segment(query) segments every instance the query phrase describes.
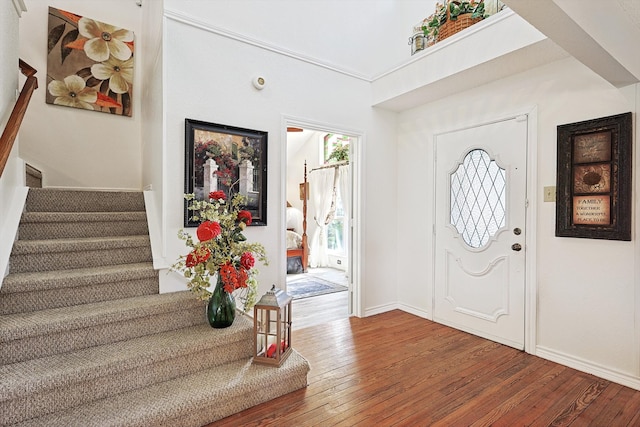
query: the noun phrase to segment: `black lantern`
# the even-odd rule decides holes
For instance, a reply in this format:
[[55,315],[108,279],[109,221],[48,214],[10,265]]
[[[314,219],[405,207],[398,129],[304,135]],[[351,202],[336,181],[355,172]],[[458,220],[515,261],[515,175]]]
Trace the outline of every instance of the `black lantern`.
[[292,297],[282,290],[273,285],[271,290],[266,293],[254,307],[254,351],[253,362],[263,364],[275,366],[279,367],[292,352],[291,343],[291,307]]

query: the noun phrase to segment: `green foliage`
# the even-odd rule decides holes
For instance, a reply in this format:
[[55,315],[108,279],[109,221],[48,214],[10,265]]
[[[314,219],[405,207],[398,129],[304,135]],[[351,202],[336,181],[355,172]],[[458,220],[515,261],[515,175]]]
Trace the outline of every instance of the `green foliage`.
[[330,162],[335,160],[335,162],[348,161],[349,159],[349,144],[343,145],[343,142],[338,141],[334,149],[326,160]]
[[[448,0],[444,3],[447,5],[439,4],[436,5],[436,12],[426,19],[422,28],[425,37],[430,37],[435,40],[439,32],[440,27],[447,22],[447,18],[453,21],[457,20],[460,15],[470,13],[472,18],[486,18],[485,10],[485,6],[482,1],[478,2],[474,0],[468,1],[470,0],[454,1]],[[447,9],[449,12],[449,17],[447,17]]]

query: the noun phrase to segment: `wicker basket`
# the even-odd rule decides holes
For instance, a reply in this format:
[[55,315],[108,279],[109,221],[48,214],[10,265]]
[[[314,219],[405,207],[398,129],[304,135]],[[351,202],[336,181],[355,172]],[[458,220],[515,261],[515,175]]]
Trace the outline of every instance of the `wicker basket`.
[[471,18],[472,14],[470,13],[460,14],[457,19],[452,21],[449,16],[449,11],[447,7],[447,19],[445,23],[440,26],[438,33],[437,40],[440,41],[445,39],[457,33],[462,30],[467,28],[483,19],[481,17],[477,18]]

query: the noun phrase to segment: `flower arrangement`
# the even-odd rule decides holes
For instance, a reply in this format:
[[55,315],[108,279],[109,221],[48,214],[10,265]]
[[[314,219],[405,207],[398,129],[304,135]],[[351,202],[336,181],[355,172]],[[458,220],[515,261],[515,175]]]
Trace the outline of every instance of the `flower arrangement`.
[[236,290],[240,291],[238,297],[246,311],[255,305],[257,293],[257,278],[258,271],[255,267],[256,259],[268,266],[265,248],[261,243],[248,243],[242,232],[252,221],[251,212],[240,209],[245,197],[239,194],[234,195],[228,203],[226,193],[219,191],[210,192],[208,200],[196,200],[194,194],[186,194],[185,198],[189,204],[188,209],[194,212],[193,220],[202,220],[196,231],[197,241],[187,232],[181,229],[177,236],[192,250],[186,255],[180,256],[177,262],[172,266],[172,270],[182,272],[189,281],[187,287],[200,299],[207,301],[213,293],[207,289],[211,286],[211,279],[220,280],[226,293],[233,294]]

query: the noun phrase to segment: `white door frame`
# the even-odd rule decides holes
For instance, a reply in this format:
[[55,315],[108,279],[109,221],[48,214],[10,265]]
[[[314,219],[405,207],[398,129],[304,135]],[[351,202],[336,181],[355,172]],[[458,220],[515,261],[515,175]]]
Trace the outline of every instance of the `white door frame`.
[[[515,118],[525,115],[528,121],[527,137],[526,184],[527,197],[526,201],[525,242],[525,290],[524,294],[525,302],[524,351],[531,354],[536,354],[537,314],[537,209],[538,201],[537,170],[537,105],[517,112],[500,116],[492,120],[470,123],[456,128],[439,130],[433,134],[432,140],[434,153],[436,148],[435,142],[438,135],[472,128]],[[435,303],[435,269],[432,268],[432,301],[431,312],[434,313]],[[433,175],[433,194],[436,195],[436,165],[437,159],[434,154]],[[435,234],[432,240],[432,248],[433,258],[430,265],[435,266]],[[437,206],[434,199],[433,208],[433,218],[435,218]]]
[[[362,262],[364,253],[362,216],[363,170],[362,160],[363,156],[363,150],[364,132],[359,130],[345,128],[338,125],[318,122],[291,116],[282,115],[281,140],[285,142],[281,150],[280,159],[282,165],[280,181],[280,196],[286,195],[286,179],[287,151],[286,144],[287,136],[286,132],[287,127],[298,127],[310,130],[329,132],[348,136],[352,138],[350,145],[350,174],[352,191],[351,198],[351,216],[349,223],[352,232],[351,234],[349,264],[350,273],[349,277],[350,301],[349,314],[358,317],[362,317],[364,312],[361,283],[362,271]],[[286,238],[285,234],[286,226],[284,213],[280,219],[281,228],[280,249],[281,255],[278,259],[281,264],[279,270],[282,284],[286,282]],[[280,200],[279,206],[286,206],[286,200]]]

